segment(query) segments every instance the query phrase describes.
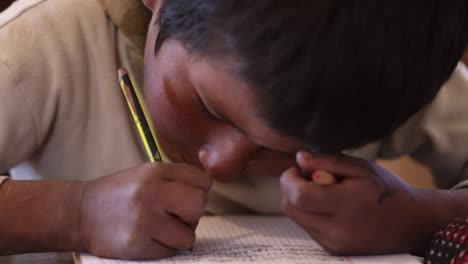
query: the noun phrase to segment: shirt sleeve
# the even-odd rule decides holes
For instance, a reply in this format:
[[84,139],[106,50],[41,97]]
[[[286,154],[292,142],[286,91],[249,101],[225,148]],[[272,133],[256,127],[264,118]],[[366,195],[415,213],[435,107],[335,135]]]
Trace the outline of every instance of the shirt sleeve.
[[468,71],[465,65],[460,63],[450,78],[441,90],[436,98],[430,106],[415,115],[404,125],[389,137],[382,142],[381,149],[379,156],[383,158],[391,158],[405,154],[409,154],[417,161],[430,168],[434,176],[435,182],[439,188],[461,188],[468,187]]
[[30,107],[26,101],[22,91],[20,82],[18,78],[9,66],[8,63],[0,59],[0,105],[1,109],[0,114],[0,171],[4,172],[8,170],[13,166],[30,155],[36,147],[37,141],[36,129],[34,123]]
[[4,172],[29,159],[33,159],[40,149],[46,147],[47,140],[51,138],[57,116],[56,111],[61,87],[67,87],[67,83],[59,81],[63,79],[71,79],[69,56],[64,47],[67,42],[76,43],[75,38],[81,38],[71,32],[67,35],[73,36],[66,39],[66,26],[73,18],[66,19],[67,14],[62,14],[65,9],[62,5],[56,5],[54,9],[50,7],[56,3],[44,1],[34,5],[26,1],[17,4],[12,8],[0,13],[0,146],[0,172]]

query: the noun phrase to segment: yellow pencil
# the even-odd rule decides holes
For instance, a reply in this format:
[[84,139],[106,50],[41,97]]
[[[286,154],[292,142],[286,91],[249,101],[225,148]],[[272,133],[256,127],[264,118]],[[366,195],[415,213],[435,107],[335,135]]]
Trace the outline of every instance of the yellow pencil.
[[160,147],[155,136],[154,130],[153,128],[143,100],[139,90],[135,88],[134,82],[129,75],[128,71],[124,67],[118,71],[122,93],[123,93],[126,99],[129,108],[139,133],[141,139],[143,143],[149,159],[152,162],[159,161],[163,161],[166,159],[161,152]]

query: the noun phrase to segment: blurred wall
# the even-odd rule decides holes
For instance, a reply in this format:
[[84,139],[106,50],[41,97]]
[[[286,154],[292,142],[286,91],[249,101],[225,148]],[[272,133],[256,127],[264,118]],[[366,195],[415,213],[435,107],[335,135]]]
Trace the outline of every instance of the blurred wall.
[[434,188],[433,180],[432,175],[429,169],[415,162],[414,160],[407,156],[394,160],[379,160],[378,163],[381,166],[389,170],[399,176],[406,182],[413,186],[413,187],[425,189],[430,189]]
[[[379,161],[378,164],[388,169],[394,173],[398,175],[404,180],[413,186],[420,188],[434,188],[434,186],[431,173],[429,169],[416,163],[416,162],[409,157],[405,157],[395,160],[387,161],[389,160]],[[461,61],[466,65],[468,65],[468,48],[463,55]]]

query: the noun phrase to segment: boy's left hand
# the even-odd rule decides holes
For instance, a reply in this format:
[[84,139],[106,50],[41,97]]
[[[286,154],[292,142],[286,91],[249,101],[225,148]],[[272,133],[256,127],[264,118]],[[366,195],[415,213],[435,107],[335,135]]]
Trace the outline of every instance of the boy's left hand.
[[281,177],[282,203],[283,211],[331,254],[344,255],[401,253],[403,252],[420,253],[429,241],[434,228],[432,224],[424,224],[430,222],[431,209],[426,197],[426,192],[412,188],[390,172],[369,161],[364,160],[344,155],[330,155],[314,154],[302,151],[295,158],[302,169],[310,171],[323,170],[338,176],[340,181],[332,185],[321,186],[310,180],[304,179],[299,168],[292,168],[284,172]]

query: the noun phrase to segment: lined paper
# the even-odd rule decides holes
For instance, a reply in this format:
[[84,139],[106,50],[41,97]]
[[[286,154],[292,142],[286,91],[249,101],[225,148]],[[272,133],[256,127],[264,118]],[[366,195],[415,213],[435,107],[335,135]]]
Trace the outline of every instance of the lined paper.
[[405,264],[420,263],[417,259],[409,255],[395,255],[368,257],[332,257],[307,235],[302,229],[289,219],[285,217],[259,216],[208,216],[202,218],[196,231],[197,240],[192,251],[181,252],[176,256],[158,261],[134,262],[102,259],[85,254],[78,254],[74,261],[83,264],[116,264],[159,263],[163,264],[178,263],[229,263],[254,263],[258,264],[267,263],[309,264],[378,263],[400,263]]

